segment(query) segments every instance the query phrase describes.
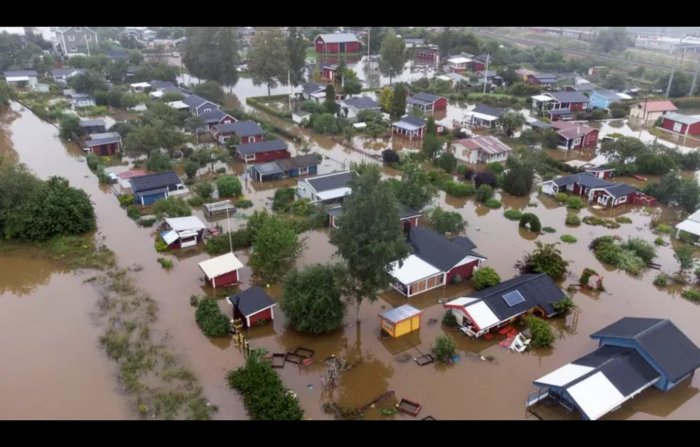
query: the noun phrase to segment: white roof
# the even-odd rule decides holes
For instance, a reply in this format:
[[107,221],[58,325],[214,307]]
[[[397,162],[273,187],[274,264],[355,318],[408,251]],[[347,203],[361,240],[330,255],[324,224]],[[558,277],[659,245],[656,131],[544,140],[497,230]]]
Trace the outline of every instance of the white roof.
[[18,82],[29,81],[31,77],[27,76],[10,76],[12,77],[7,77],[6,80],[8,82]]
[[461,297],[445,303],[445,305],[450,306],[465,306],[468,304],[472,303],[477,300],[477,298]]
[[453,57],[448,59],[448,62],[458,64],[471,62],[472,60],[468,58],[464,57]]
[[367,127],[367,124],[363,122],[358,122],[360,123],[355,123],[354,122],[353,127],[358,129],[362,129]]
[[441,273],[441,271],[413,254],[403,260],[403,265],[399,268],[398,261],[391,264],[391,268],[390,275],[405,285],[407,285],[419,280]]
[[130,87],[137,88],[149,88],[150,86],[150,84],[146,82],[140,82],[138,83],[134,83],[130,84]]
[[177,101],[168,102],[167,105],[175,109],[185,109],[190,107],[185,103],[179,100]]
[[546,375],[536,380],[535,382],[560,387],[567,384],[593,370],[593,367],[578,365],[570,363],[565,365]]
[[165,221],[172,229],[179,232],[189,230],[200,230],[206,228],[206,227],[198,217],[194,216],[185,216],[187,217],[166,218]]
[[319,200],[331,200],[337,198],[343,197],[347,195],[351,194],[352,190],[348,187],[343,187],[334,189],[324,191],[317,193]]
[[172,230],[168,232],[161,235],[162,239],[169,245],[179,239],[179,236],[176,231]]
[[449,77],[444,75],[440,75],[435,78],[437,79],[445,81],[450,81],[453,80]]
[[595,420],[601,417],[624,402],[626,399],[620,392],[607,378],[602,372],[599,372],[568,388],[567,391],[590,420]]
[[164,92],[160,90],[156,90],[158,91],[149,92],[151,93],[149,94],[151,97],[158,98],[162,97],[164,94]]
[[689,220],[700,223],[700,210],[697,210],[686,219],[687,220]]
[[473,321],[479,328],[481,330],[488,328],[498,323],[500,320],[482,300],[467,306],[464,308]]
[[687,220],[683,221],[676,225],[676,228],[694,235],[700,235],[700,223],[693,220],[689,217]]
[[327,34],[320,34],[319,36],[323,39],[325,43],[331,43],[352,42],[359,42],[355,34],[349,33],[329,33]]
[[633,97],[625,93],[618,93],[616,94],[620,99],[627,100],[632,99]]
[[549,101],[553,101],[554,99],[548,96],[544,95],[535,95],[531,97],[531,98],[537,101],[544,102]]
[[209,279],[214,278],[233,271],[243,268],[243,265],[239,259],[231,252],[230,252],[223,255],[203,261],[198,264],[200,268]]
[[499,119],[500,118],[490,115],[488,115],[477,112],[467,112],[464,114],[465,118],[470,116],[486,121],[495,121]]

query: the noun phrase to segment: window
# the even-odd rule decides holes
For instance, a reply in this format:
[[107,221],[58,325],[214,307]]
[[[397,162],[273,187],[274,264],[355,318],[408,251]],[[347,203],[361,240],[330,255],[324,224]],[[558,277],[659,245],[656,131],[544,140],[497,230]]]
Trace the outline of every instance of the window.
[[82,32],[82,28],[80,27],[75,27],[75,31],[78,32]]
[[77,52],[77,50],[78,52],[77,47],[73,46],[74,47],[70,47],[70,51],[73,52]]
[[89,35],[85,35],[85,39],[88,41],[92,40],[91,39],[91,36]]
[[678,132],[680,133],[682,129],[682,123],[675,122],[673,126],[673,130],[674,132]]
[[625,203],[627,200],[627,196],[623,196],[619,198],[618,203]]
[[75,36],[73,35],[69,35],[68,37],[68,41],[73,42],[75,41]]
[[577,138],[573,141],[573,145],[574,147],[579,145],[581,141],[581,137]]

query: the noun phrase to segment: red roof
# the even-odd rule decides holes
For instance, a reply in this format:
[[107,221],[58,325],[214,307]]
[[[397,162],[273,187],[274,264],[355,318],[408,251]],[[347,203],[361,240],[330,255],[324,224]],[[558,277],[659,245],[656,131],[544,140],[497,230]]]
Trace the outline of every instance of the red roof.
[[129,178],[138,176],[142,176],[147,174],[147,172],[143,170],[130,170],[117,174],[117,176],[121,179],[129,179]]
[[659,101],[647,101],[645,107],[644,102],[638,104],[648,112],[657,112],[670,111],[674,111],[678,110],[676,106],[674,106],[672,102],[667,100],[663,100]]

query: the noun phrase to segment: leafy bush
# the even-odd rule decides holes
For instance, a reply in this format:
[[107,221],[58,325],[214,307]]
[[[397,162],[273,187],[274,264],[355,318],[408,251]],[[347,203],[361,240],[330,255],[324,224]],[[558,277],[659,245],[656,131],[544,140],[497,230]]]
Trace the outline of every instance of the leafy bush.
[[663,238],[662,237],[658,237],[654,240],[654,244],[658,246],[662,246],[665,245],[665,242]]
[[451,309],[448,309],[445,313],[442,320],[442,324],[446,326],[451,328],[456,327],[458,326],[458,322],[457,319]]
[[203,298],[198,304],[195,314],[195,318],[198,325],[204,334],[208,337],[222,337],[228,335],[230,328],[230,319],[220,311],[217,301],[211,298]]
[[275,191],[275,193],[273,197],[272,210],[279,213],[286,213],[290,211],[291,205],[293,203],[296,196],[295,188],[283,188]]
[[669,234],[673,231],[673,227],[667,224],[662,223],[657,225],[654,229],[655,232],[662,234]]
[[515,209],[509,209],[504,212],[504,217],[505,217],[510,220],[518,220],[518,222],[521,218],[523,213],[519,210]]
[[441,168],[448,173],[452,173],[455,169],[457,165],[457,161],[455,157],[452,153],[447,152],[443,152],[437,159],[437,166]]
[[197,195],[195,195],[187,200],[188,204],[192,206],[193,207],[199,207],[203,205],[204,204],[204,200],[201,196]]
[[640,238],[630,238],[623,244],[620,246],[624,249],[632,251],[646,263],[649,263],[656,255],[656,250],[654,246],[648,242]]
[[456,233],[462,231],[466,227],[467,223],[459,213],[455,212],[445,211],[440,208],[435,208],[429,215],[430,224],[433,229],[441,234],[452,233]]
[[476,191],[474,186],[472,184],[464,183],[460,183],[450,180],[445,184],[443,188],[446,193],[455,197],[465,197],[473,195]]
[[567,296],[563,299],[559,301],[552,304],[553,309],[560,315],[562,316],[566,315],[578,307],[576,305],[571,298]]
[[486,165],[487,169],[495,175],[503,173],[505,169],[505,168],[501,163],[495,162],[491,162],[493,163],[489,163]]
[[535,241],[536,249],[531,253],[526,254],[523,259],[515,264],[521,273],[545,273],[555,280],[562,278],[566,273],[569,265],[568,261],[564,260],[561,255],[561,251],[557,248],[555,244],[544,244],[539,241]]
[[[205,250],[211,255],[220,255],[230,251],[229,242],[229,233],[224,233],[220,235],[209,239],[206,244]],[[251,247],[252,241],[251,232],[246,228],[231,232],[231,244],[233,250],[237,250]]]
[[253,202],[247,199],[238,199],[234,204],[236,207],[244,209],[250,208],[253,206]]
[[135,205],[131,204],[133,205],[129,205],[126,209],[128,217],[134,220],[135,220],[139,219],[141,215],[139,206]]
[[479,290],[499,284],[501,281],[500,277],[494,269],[490,267],[484,267],[477,269],[472,278],[472,284],[475,289]]
[[500,208],[502,204],[501,203],[500,201],[494,198],[492,198],[485,201],[484,205],[492,209],[496,209]]
[[574,209],[580,209],[584,207],[585,207],[585,203],[582,201],[580,197],[572,196],[573,197],[568,197],[567,202],[567,208]]
[[667,275],[663,273],[659,273],[655,278],[653,282],[654,285],[658,287],[666,287],[668,284],[668,279],[669,279],[668,275]]
[[521,218],[519,224],[520,227],[528,228],[531,232],[539,233],[541,230],[541,224],[538,217],[532,213],[524,213]]
[[596,216],[585,216],[582,220],[585,224],[596,226],[603,226],[610,229],[616,229],[620,227],[620,224],[611,219],[600,218]]
[[451,363],[453,358],[456,353],[456,345],[453,339],[446,335],[441,335],[436,338],[435,343],[432,348],[433,351],[437,360],[444,363]]
[[556,231],[556,229],[552,227],[548,226],[542,228],[542,231],[546,233],[555,233]]
[[168,198],[157,200],[152,207],[152,211],[158,218],[167,217],[183,217],[192,215],[191,209],[188,203],[180,197],[169,197]]
[[559,192],[555,194],[554,198],[559,202],[564,203],[568,202],[568,200],[570,196],[567,194],[563,192]]
[[532,315],[526,315],[525,321],[532,334],[531,343],[530,345],[537,348],[543,348],[550,347],[554,341],[554,336],[550,324],[543,320]]
[[156,220],[155,218],[149,218],[145,219],[143,218],[138,221],[139,225],[143,226],[144,227],[151,227],[155,224]]
[[682,271],[684,270],[692,268],[694,264],[694,257],[693,259],[694,250],[692,246],[683,245],[685,246],[680,246],[674,249],[674,257],[679,263]]
[[172,260],[165,258],[158,258],[157,260],[161,265],[163,268],[168,269],[172,268],[173,267],[173,263]]
[[159,236],[157,236],[154,242],[154,246],[157,252],[162,252],[167,250],[168,248],[168,244]]
[[682,296],[692,301],[696,302],[700,301],[700,291],[693,289],[686,289],[682,292]]
[[573,214],[568,214],[565,221],[565,224],[571,226],[578,226],[581,224],[581,220],[577,215]]
[[268,362],[263,359],[263,351],[254,350],[247,358],[245,367],[239,368],[228,373],[227,378],[230,387],[239,391],[243,396],[246,408],[252,420],[301,420],[304,414],[297,400],[289,391],[285,389],[280,378]]
[[626,216],[618,216],[620,217],[616,217],[615,220],[618,223],[623,224],[627,224],[632,223],[632,219]]
[[589,247],[593,250],[596,257],[600,261],[605,262],[624,270],[634,275],[638,274],[646,264],[642,258],[634,251],[630,249],[626,249],[616,243],[615,239],[611,236],[603,236],[593,240]]
[[197,193],[200,196],[204,199],[210,198],[214,188],[213,187],[211,183],[204,181],[203,182],[197,183],[194,187],[194,189]]
[[90,170],[95,171],[97,167],[100,162],[100,157],[95,154],[91,152],[89,152],[86,156],[86,162]]
[[119,202],[121,207],[123,208],[133,204],[134,200],[134,196],[130,194],[120,194],[118,197]]
[[222,176],[217,179],[217,186],[218,192],[220,197],[232,197],[240,195],[242,191],[242,186],[239,179],[233,176]]
[[567,243],[572,244],[577,242],[577,238],[572,235],[568,234],[565,234],[560,236],[561,241]]
[[488,200],[492,198],[494,194],[494,191],[492,187],[486,184],[481,184],[483,185],[479,186],[476,192],[476,200],[479,202],[484,203]]

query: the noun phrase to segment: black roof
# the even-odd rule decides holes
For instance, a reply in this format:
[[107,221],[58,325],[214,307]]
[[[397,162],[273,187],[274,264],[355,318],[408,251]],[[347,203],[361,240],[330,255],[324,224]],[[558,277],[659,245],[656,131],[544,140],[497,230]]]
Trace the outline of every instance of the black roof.
[[161,173],[144,175],[130,178],[130,181],[132,185],[132,191],[135,193],[143,191],[147,191],[159,188],[161,188],[173,185],[181,184],[182,182],[175,172],[171,171]]
[[[192,94],[185,97],[182,101],[183,102],[192,108],[197,108],[204,104],[208,103],[213,105],[218,108],[219,106],[216,104],[201,97],[197,95]],[[179,89],[177,90],[180,92],[182,91]]]
[[276,162],[282,171],[287,171],[295,169],[304,168],[313,166],[317,166],[320,162],[317,157],[313,154],[305,154],[307,155],[298,156],[290,158],[284,159],[276,160]]
[[222,133],[233,133],[240,137],[254,136],[258,135],[262,135],[264,132],[258,123],[251,121],[239,121],[234,123],[227,123],[215,126],[216,131]]
[[[497,285],[481,290],[470,295],[471,297],[480,299],[485,302],[497,317],[502,321],[526,311],[539,306],[550,316],[556,312],[551,304],[562,300],[567,297],[547,274],[524,274],[505,281]],[[521,303],[511,306],[503,299],[503,295],[517,290],[524,299]]]
[[582,186],[589,188],[599,188],[613,185],[613,183],[606,180],[595,177],[592,173],[588,172],[578,174],[574,174],[553,179],[553,182],[559,187],[577,183]]
[[219,109],[215,109],[207,112],[202,113],[199,118],[206,123],[218,123],[224,118],[229,115]]
[[648,355],[658,366],[663,374],[673,381],[677,380],[700,367],[700,349],[668,319],[664,320],[660,319],[625,317],[591,335],[592,339],[598,339],[607,344],[616,344],[614,339],[633,340],[637,345],[639,350]]
[[425,119],[419,117],[413,116],[403,116],[399,121],[399,122],[403,122],[411,124],[415,126],[421,127],[426,126],[427,122]]
[[493,116],[500,118],[504,114],[504,110],[486,105],[482,104],[478,104],[472,112],[477,113]]
[[307,83],[303,88],[303,93],[308,94],[317,93],[315,92],[323,91],[327,88],[326,87],[319,84],[313,83]]
[[553,98],[562,103],[571,103],[588,102],[589,98],[577,91],[569,92],[561,91],[563,92],[557,92],[547,93]]
[[451,269],[467,256],[471,255],[482,258],[484,257],[471,251],[475,246],[473,243],[469,244],[472,248],[467,248],[464,240],[470,241],[465,237],[461,239],[457,242],[449,240],[442,235],[431,229],[415,227],[412,227],[410,231],[409,242],[413,249],[415,255],[435,267],[443,271],[447,271]]
[[354,171],[344,171],[306,179],[306,180],[314,189],[316,192],[320,192],[339,188],[346,187],[355,175]]
[[281,140],[277,139],[278,140],[269,140],[253,143],[236,145],[235,147],[237,152],[241,154],[254,154],[287,149],[287,143]]
[[173,83],[169,81],[156,80],[152,80],[148,82],[151,86],[154,89],[158,90],[169,87],[176,88],[177,86]]
[[622,197],[634,192],[638,190],[634,187],[623,183],[619,183],[605,188],[605,190],[612,196],[616,198]]
[[235,295],[230,296],[226,299],[246,317],[251,316],[271,306],[277,305],[276,303],[259,285],[248,289]]

